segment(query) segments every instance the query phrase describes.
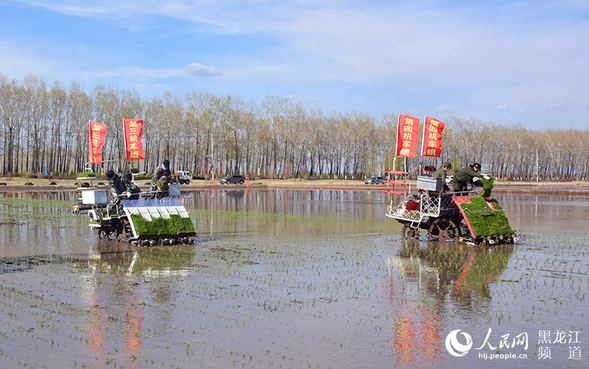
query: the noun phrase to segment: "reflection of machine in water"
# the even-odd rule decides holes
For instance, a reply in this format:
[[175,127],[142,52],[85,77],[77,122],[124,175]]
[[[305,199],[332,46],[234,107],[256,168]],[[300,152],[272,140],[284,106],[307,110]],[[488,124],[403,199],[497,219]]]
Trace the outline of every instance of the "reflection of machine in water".
[[442,357],[440,350],[442,346],[442,320],[447,311],[456,308],[474,311],[483,311],[491,296],[489,285],[504,271],[513,250],[513,245],[500,246],[491,248],[479,247],[474,248],[461,245],[437,243],[428,243],[426,247],[420,247],[420,242],[413,240],[407,240],[398,255],[390,257],[386,262],[389,272],[388,289],[390,301],[395,307],[392,313],[394,336],[393,344],[394,356],[400,366],[408,365],[412,367],[435,367]]
[[431,244],[426,247],[420,247],[419,242],[407,240],[399,255],[389,259],[389,267],[395,268],[406,279],[414,279],[430,293],[442,296],[452,287],[453,295],[459,298],[466,298],[469,294],[476,292],[485,297],[489,297],[489,284],[495,280],[505,268],[513,250],[513,245],[507,245],[490,248],[475,248],[437,243]]
[[177,273],[186,270],[190,268],[195,251],[193,246],[183,245],[177,245],[165,248],[159,247],[137,250],[130,250],[129,246],[125,244],[114,244],[110,242],[104,242],[98,245],[98,257],[89,262],[99,270],[106,271],[115,274],[130,274],[157,275]]
[[[177,276],[182,275],[191,267],[195,251],[194,246],[180,245],[137,249],[125,243],[116,243],[108,241],[99,241],[97,252],[88,259],[75,264],[82,276],[82,290],[88,306],[87,331],[89,347],[92,351],[91,357],[95,359],[95,367],[103,367],[105,362],[115,359],[122,363],[120,367],[131,368],[143,368],[144,364],[139,358],[144,348],[146,318],[150,319],[146,309],[146,302],[152,301],[159,306],[170,302],[178,291]],[[157,313],[157,320],[162,326],[173,325],[171,314]],[[123,332],[113,331],[113,321],[115,327],[121,325]],[[120,353],[109,351],[111,347],[119,347]],[[149,280],[149,283],[137,283],[143,280]],[[121,334],[125,345],[122,345],[120,339]]]

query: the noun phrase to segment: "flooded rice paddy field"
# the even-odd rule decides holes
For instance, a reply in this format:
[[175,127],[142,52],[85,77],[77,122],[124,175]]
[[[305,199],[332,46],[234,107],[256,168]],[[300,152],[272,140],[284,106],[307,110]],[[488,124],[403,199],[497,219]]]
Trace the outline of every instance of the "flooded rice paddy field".
[[[518,245],[484,248],[422,241],[404,241],[398,236],[400,226],[383,215],[390,198],[381,192],[212,190],[187,193],[182,200],[191,213],[198,232],[197,245],[135,248],[122,243],[101,241],[87,228],[87,217],[71,214],[75,193],[34,194],[25,192],[0,194],[0,368],[586,368],[589,354],[589,302],[586,295],[589,288],[589,199],[581,197],[504,195],[499,198],[520,238]],[[448,333],[461,329],[446,347]]]

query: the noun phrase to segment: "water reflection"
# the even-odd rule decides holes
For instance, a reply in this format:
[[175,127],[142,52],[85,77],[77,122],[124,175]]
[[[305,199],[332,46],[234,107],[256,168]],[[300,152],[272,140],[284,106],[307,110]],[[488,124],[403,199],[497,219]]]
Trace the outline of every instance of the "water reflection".
[[589,209],[589,198],[585,196],[543,195],[513,195],[503,194],[497,197],[497,198],[508,215],[513,228],[517,230],[525,230],[529,232],[538,232],[572,230],[575,231],[585,229],[586,220]]
[[390,303],[394,306],[392,319],[394,336],[393,343],[394,356],[397,364],[404,366],[415,366],[419,362],[419,367],[432,367],[441,359],[441,322],[447,314],[447,307],[453,304],[458,305],[463,313],[470,317],[488,309],[491,297],[490,286],[501,274],[505,269],[513,252],[513,245],[490,248],[465,246],[452,244],[430,243],[426,244],[409,240],[404,242],[398,254],[389,258],[387,264],[389,274],[388,287]]
[[126,366],[132,369],[141,367],[136,359],[138,358],[143,347],[142,339],[143,331],[143,311],[144,307],[141,303],[133,290],[129,294],[124,297],[123,309],[125,312],[125,318],[124,339],[126,352],[131,365]]
[[157,275],[176,274],[180,274],[191,267],[191,262],[195,252],[194,246],[188,245],[160,246],[157,247],[143,248],[133,247],[126,243],[122,243],[103,241],[97,244],[95,257],[89,261],[90,265],[100,271],[115,274],[131,275],[132,274],[152,276]]
[[[494,247],[472,247],[464,245],[452,244],[428,243],[427,247],[422,247],[419,242],[406,241],[399,255],[402,261],[408,261],[410,265],[418,269],[418,274],[429,273],[435,276],[435,284],[433,278],[427,278],[422,281],[426,292],[442,298],[450,292],[452,297],[460,301],[468,301],[473,292],[483,297],[490,298],[489,284],[495,280],[504,270],[514,249],[514,245],[506,245]],[[419,261],[416,263],[410,264],[412,261]]]
[[[114,364],[112,356],[113,344],[118,343],[119,337],[122,338],[124,351],[125,367],[130,368],[141,368],[136,360],[140,355],[143,345],[142,338],[145,332],[143,326],[144,306],[141,289],[132,281],[126,281],[132,283],[111,283],[103,284],[103,278],[97,268],[95,262],[90,261],[85,274],[84,292],[90,305],[85,323],[89,351],[88,356],[94,358],[98,363]],[[122,334],[118,332],[113,333],[111,326],[120,319],[122,320]],[[116,353],[120,347],[116,347]]]
[[9,257],[35,255],[76,254],[87,252],[88,242],[90,238],[88,231],[88,218],[74,215],[71,210],[76,198],[75,192],[15,192],[13,193],[0,193],[0,257]]
[[[107,343],[111,345],[121,338],[126,360],[124,367],[131,368],[142,368],[139,359],[144,348],[146,299],[152,301],[160,306],[164,306],[177,299],[177,278],[183,275],[191,266],[195,251],[193,246],[175,246],[144,248],[133,248],[127,244],[108,241],[101,241],[96,247],[96,253],[91,254],[87,260],[74,263],[73,267],[82,274],[84,282],[81,286],[90,306],[86,324],[90,352],[89,356],[109,365],[109,351],[114,347],[107,347]],[[158,321],[165,327],[171,320],[171,310],[163,309]],[[122,333],[112,330],[112,325],[121,317]]]
[[[443,339],[451,329],[462,328],[480,345],[489,327],[498,334],[529,332],[530,337],[540,329],[587,329],[587,227],[579,226],[588,200],[577,199],[506,196],[501,200],[514,227],[525,236],[523,244],[486,248],[418,242],[403,243],[399,237],[397,223],[383,216],[388,202],[384,193],[328,191],[254,191],[245,189],[202,191],[187,194],[184,199],[197,227],[199,243],[188,247],[132,248],[124,243],[99,241],[87,227],[87,218],[68,213],[76,195],[0,198],[0,223],[16,219],[21,225],[0,225],[1,255],[17,255],[0,275],[0,352],[0,367],[18,367],[16,360],[32,363],[28,367],[238,367],[353,367],[470,368],[493,367],[495,363],[479,361],[475,355],[454,359],[444,350]],[[567,357],[556,352],[553,366],[567,367]],[[530,360],[518,367],[538,367],[541,362]],[[21,255],[56,255],[49,257],[30,257]],[[562,222],[552,226],[552,216]]]
[[[229,238],[246,236],[288,239],[295,237],[320,237],[328,235],[373,234],[397,234],[400,228],[398,223],[384,216],[390,196],[382,192],[359,191],[311,190],[269,190],[233,189],[214,190],[210,189],[185,193],[181,199],[190,212],[200,238]],[[81,254],[90,252],[97,239],[96,235],[88,229],[88,217],[71,214],[71,208],[78,196],[74,191],[49,193],[28,192],[0,193],[0,257],[9,257],[29,255]],[[517,195],[501,194],[498,198],[509,218],[512,226],[518,234],[534,232],[584,230],[585,214],[589,205],[588,197]]]
[[300,237],[315,237],[333,234],[368,233],[385,233],[398,226],[384,218],[385,194],[377,192],[325,191],[246,190],[206,190],[189,193],[184,198],[184,204],[193,215],[198,223],[197,232],[213,237],[238,237],[248,235],[277,237],[281,238]]

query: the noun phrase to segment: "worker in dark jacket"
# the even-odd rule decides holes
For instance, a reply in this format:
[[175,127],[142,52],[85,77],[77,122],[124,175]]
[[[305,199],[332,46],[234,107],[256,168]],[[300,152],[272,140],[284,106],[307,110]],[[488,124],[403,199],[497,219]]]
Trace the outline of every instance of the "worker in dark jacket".
[[121,177],[112,170],[107,171],[107,176],[109,183],[110,187],[115,191],[117,195],[120,195],[127,190],[121,179]]
[[139,199],[139,195],[141,191],[139,187],[133,182],[133,177],[131,173],[132,172],[127,172],[122,176],[121,180],[126,189],[126,190],[129,194],[129,199],[136,200],[134,199]]
[[170,161],[166,159],[167,160],[163,160],[162,165],[157,168],[156,169],[152,178],[152,186],[156,182],[161,179],[162,176],[170,177],[171,175],[170,165]]
[[[170,161],[166,159],[162,161],[162,165],[157,168],[154,173],[151,182],[151,191],[165,191],[167,194],[167,185],[171,176]],[[160,196],[164,194],[160,194],[159,198]]]
[[467,190],[469,184],[473,184],[473,180],[476,178],[482,178],[483,175],[480,172],[481,166],[479,163],[475,163],[460,170],[455,174],[451,183],[454,191],[458,192]]
[[446,162],[445,164],[434,172],[432,176],[434,178],[441,178],[443,187],[446,191],[450,189],[448,185],[446,183],[446,178],[448,174],[449,171],[451,170],[452,166],[450,162]]

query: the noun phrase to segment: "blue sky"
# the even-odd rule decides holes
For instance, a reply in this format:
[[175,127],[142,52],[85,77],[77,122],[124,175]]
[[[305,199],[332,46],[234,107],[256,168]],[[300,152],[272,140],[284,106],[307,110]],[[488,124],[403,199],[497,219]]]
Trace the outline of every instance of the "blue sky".
[[260,101],[267,95],[290,97],[310,108],[319,108],[328,113],[334,111],[357,111],[371,114],[378,118],[390,113],[429,114],[439,117],[456,116],[509,125],[519,123],[532,128],[589,128],[589,0],[544,1],[471,0],[463,1],[426,0],[402,1],[270,1],[260,0],[144,1],[54,1],[44,0],[0,1],[0,73],[12,78],[21,78],[28,73],[63,82],[78,81],[89,93],[97,84],[136,89],[147,97],[169,91],[179,96],[191,91],[206,91],[221,95],[231,94]]

